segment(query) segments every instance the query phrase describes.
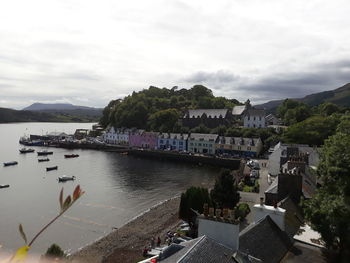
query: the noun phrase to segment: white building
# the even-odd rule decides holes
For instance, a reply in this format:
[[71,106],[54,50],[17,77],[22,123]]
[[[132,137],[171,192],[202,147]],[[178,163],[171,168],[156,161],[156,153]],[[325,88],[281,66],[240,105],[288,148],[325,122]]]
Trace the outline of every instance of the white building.
[[319,160],[319,155],[317,147],[311,147],[307,145],[303,144],[284,144],[280,142],[274,147],[272,152],[269,156],[269,174],[276,176],[280,173],[280,170],[283,164],[285,164],[289,159],[289,157],[297,155],[301,153],[308,155],[308,161],[307,165],[313,167],[317,167]]
[[126,147],[129,143],[129,137],[130,131],[127,129],[117,129],[116,131],[114,127],[112,127],[108,130],[107,130],[103,137],[104,142],[111,144],[126,145]]
[[266,127],[265,114],[266,116],[265,110],[261,109],[250,108],[246,110],[243,115],[243,126],[247,128],[264,128]]
[[112,127],[107,130],[106,131],[103,136],[104,143],[105,142],[109,144],[116,144],[116,133],[114,127]]

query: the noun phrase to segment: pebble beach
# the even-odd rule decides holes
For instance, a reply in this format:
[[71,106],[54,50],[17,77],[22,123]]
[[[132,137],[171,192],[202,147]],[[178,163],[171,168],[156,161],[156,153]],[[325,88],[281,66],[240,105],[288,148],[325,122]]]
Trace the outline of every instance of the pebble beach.
[[178,214],[180,199],[179,197],[175,197],[155,206],[126,224],[120,228],[115,230],[106,236],[81,249],[69,256],[70,262],[80,263],[84,262],[89,263],[101,262],[105,263],[120,262],[136,262],[143,259],[142,254],[142,249],[147,245],[148,245],[152,237],[160,237],[162,241],[162,245],[165,241],[165,236],[168,231],[174,231],[181,222],[179,219]]

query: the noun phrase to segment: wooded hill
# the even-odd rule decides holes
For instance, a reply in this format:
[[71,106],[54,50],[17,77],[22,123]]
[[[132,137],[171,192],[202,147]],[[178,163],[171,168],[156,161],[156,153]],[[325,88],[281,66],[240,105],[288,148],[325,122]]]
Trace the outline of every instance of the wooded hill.
[[177,128],[178,120],[184,113],[188,109],[224,109],[222,108],[231,109],[236,105],[241,104],[235,99],[228,99],[224,97],[215,97],[211,90],[201,85],[196,85],[189,89],[179,89],[176,86],[171,89],[163,88],[158,88],[153,86],[139,92],[135,92],[123,99],[113,100],[104,108],[102,117],[100,123],[105,127],[110,124],[116,127],[135,127],[141,129],[148,129],[158,131],[164,131],[169,132]]

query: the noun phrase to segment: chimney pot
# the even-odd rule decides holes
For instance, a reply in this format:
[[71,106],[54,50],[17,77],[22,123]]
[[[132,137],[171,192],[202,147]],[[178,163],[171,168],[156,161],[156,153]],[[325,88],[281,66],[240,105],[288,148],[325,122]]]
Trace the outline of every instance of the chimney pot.
[[278,201],[274,200],[273,205],[276,210],[277,208],[277,202]]
[[203,208],[203,213],[205,217],[207,217],[209,212],[209,210],[208,203],[204,203]]
[[264,204],[264,198],[262,197],[260,197],[260,206],[263,206]]
[[209,207],[209,216],[212,217],[214,216],[214,208],[213,207]]
[[220,218],[221,216],[221,209],[217,209],[216,208],[215,213],[216,218]]

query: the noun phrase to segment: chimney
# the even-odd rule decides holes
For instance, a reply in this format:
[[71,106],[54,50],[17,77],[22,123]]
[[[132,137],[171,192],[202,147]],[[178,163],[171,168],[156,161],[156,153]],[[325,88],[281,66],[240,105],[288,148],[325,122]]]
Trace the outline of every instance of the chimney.
[[221,216],[221,209],[215,209],[215,215],[218,220]]
[[213,207],[209,207],[209,217],[214,217],[214,208]]
[[209,208],[208,203],[204,203],[203,208],[203,213],[205,217],[207,217],[209,212]]
[[226,221],[228,218],[228,208],[224,208],[223,211],[223,217]]
[[260,197],[260,206],[263,206],[264,204],[264,198],[262,197]]

